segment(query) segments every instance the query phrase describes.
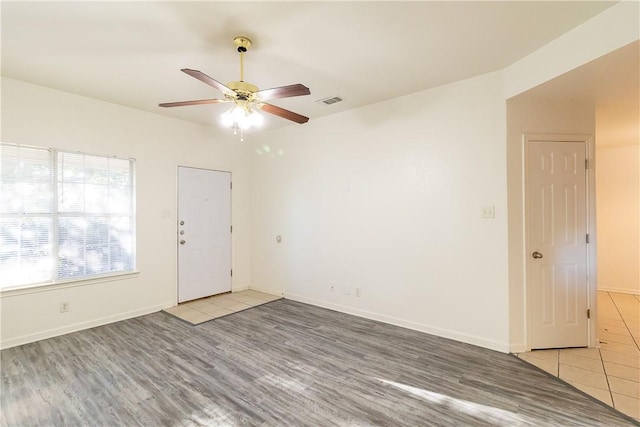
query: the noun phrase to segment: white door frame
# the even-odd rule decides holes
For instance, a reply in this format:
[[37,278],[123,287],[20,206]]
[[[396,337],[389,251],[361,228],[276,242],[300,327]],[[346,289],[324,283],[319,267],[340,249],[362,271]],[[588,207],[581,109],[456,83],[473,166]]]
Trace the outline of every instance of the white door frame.
[[[175,181],[176,185],[175,212],[176,212],[175,233],[176,238],[175,242],[175,255],[174,264],[176,269],[175,272],[175,297],[174,306],[179,305],[179,253],[180,247],[179,243],[180,239],[179,229],[180,225],[179,200],[179,168],[188,168],[205,170],[209,171],[229,173],[232,187],[233,182],[233,174],[231,170],[217,169],[201,166],[195,166],[183,164],[179,164],[176,166]],[[231,271],[233,271],[234,261],[233,240],[233,232],[231,235],[230,261],[231,265]],[[233,225],[233,191],[231,191],[229,195],[230,199],[231,215],[231,222]],[[233,292],[234,284],[233,275],[231,275],[231,292]]]
[[585,144],[586,150],[586,158],[588,162],[586,190],[587,205],[586,210],[587,231],[590,240],[587,246],[587,296],[588,308],[591,314],[588,320],[588,344],[589,348],[598,346],[597,335],[597,273],[596,250],[597,246],[596,225],[595,159],[595,147],[593,135],[567,134],[523,134],[522,143],[522,169],[523,177],[522,181],[523,233],[523,266],[525,290],[524,294],[525,298],[525,332],[526,350],[531,351],[529,314],[531,299],[529,295],[531,290],[527,278],[527,266],[528,254],[526,250],[527,238],[527,216],[526,207],[527,166],[527,148],[529,143],[538,142],[581,142]]

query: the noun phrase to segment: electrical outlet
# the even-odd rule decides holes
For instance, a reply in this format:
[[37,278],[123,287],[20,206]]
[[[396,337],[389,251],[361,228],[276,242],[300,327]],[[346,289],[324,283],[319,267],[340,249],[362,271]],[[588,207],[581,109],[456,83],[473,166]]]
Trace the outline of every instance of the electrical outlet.
[[481,209],[481,218],[495,218],[495,206],[486,206]]
[[61,302],[60,305],[60,313],[64,313],[69,311],[70,310],[70,306],[69,302]]
[[358,286],[356,289],[355,287],[355,295],[356,297],[360,297],[361,295],[361,290]]
[[344,295],[351,295],[351,287],[348,285],[344,285],[343,292],[344,290]]

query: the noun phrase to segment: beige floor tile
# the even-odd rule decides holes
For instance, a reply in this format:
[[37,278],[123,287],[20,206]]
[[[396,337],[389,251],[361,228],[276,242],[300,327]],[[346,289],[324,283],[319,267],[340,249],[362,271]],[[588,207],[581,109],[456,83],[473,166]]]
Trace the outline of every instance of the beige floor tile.
[[225,293],[221,294],[215,295],[205,298],[201,299],[204,301],[210,302],[215,299],[222,298],[226,298],[230,296],[232,294],[228,293]]
[[638,382],[616,377],[611,376],[608,379],[610,388],[613,393],[620,394],[638,399],[640,399],[640,383]]
[[610,343],[610,342],[629,345],[635,346],[635,342],[632,337],[628,333],[627,335],[617,334],[606,332],[599,332],[598,338],[601,342],[605,342]]
[[227,315],[233,313],[233,311],[223,307],[212,304],[209,304],[208,307],[202,308],[201,311],[215,318]]
[[637,337],[639,334],[640,336],[640,328],[639,328],[634,325],[638,324],[638,322],[630,323],[632,322],[627,322],[627,328],[630,334]]
[[609,362],[604,361],[606,376],[612,377],[610,376],[621,378],[638,382],[640,382],[640,369]]
[[269,301],[267,301],[251,297],[247,297],[243,303],[253,306],[262,305]]
[[233,300],[233,295],[228,293],[225,293],[225,294],[214,296],[209,298],[208,301],[208,302],[223,301]]
[[211,304],[207,300],[203,299],[201,300],[197,300],[180,304],[180,306],[182,306],[197,310],[202,307],[205,307]]
[[194,323],[198,323],[211,319],[211,315],[197,311],[193,310],[189,310],[182,313],[180,313],[179,317],[189,322]]
[[559,364],[572,366],[600,373],[604,373],[603,365],[601,360],[587,357],[578,356],[573,353],[568,353],[561,351],[559,353]]
[[210,301],[211,304],[218,306],[225,307],[229,305],[238,303],[238,301],[228,298],[224,298],[220,299],[215,299]]
[[283,297],[281,296],[274,295],[268,294],[265,294],[261,295],[255,296],[256,299],[259,299],[263,301],[268,302],[280,299]]
[[600,350],[596,348],[570,348],[568,349],[564,349],[560,350],[560,352],[577,356],[595,359],[601,361]]
[[597,388],[578,383],[577,382],[567,381],[568,383],[572,385],[578,389],[603,402],[608,405],[613,406],[610,392],[607,390]]
[[640,351],[636,345],[632,345],[624,344],[613,342],[601,342],[601,349],[603,350],[620,353],[627,354],[631,356],[635,355],[640,356]]
[[598,322],[597,320],[598,329],[601,329],[603,327],[621,327],[623,328],[627,326],[621,318],[612,319],[606,318],[602,318],[599,314],[598,316]]
[[601,331],[618,334],[624,335],[628,335],[630,333],[629,329],[625,326],[606,326],[601,329]]
[[598,307],[597,305],[598,316],[602,315],[613,316],[619,316],[619,313],[613,302],[609,300],[610,301],[602,300],[598,300]]
[[524,353],[520,353],[520,356],[524,355],[526,357],[533,357],[538,359],[547,360],[552,360],[556,362],[558,361],[559,350],[555,349],[551,349],[549,350],[536,350]]
[[557,377],[558,375],[558,365],[557,360],[549,359],[543,359],[531,356],[530,353],[522,353],[517,355],[523,360],[530,364],[535,366]]
[[638,399],[615,393],[612,393],[614,403],[614,407],[621,412],[634,418],[640,420],[640,400]]
[[269,295],[269,294],[255,290],[249,289],[251,290],[244,291],[243,294],[250,296],[252,296]]
[[636,368],[640,368],[640,357],[623,353],[604,350],[601,350],[602,358],[605,362],[609,362],[616,363],[622,365]]
[[223,307],[234,312],[241,311],[246,309],[251,308],[251,306],[247,304],[239,302],[235,302],[234,304],[228,304]]
[[182,306],[177,306],[169,308],[163,310],[166,312],[174,315],[178,315],[178,314],[187,310],[191,310],[189,308]]
[[250,301],[256,299],[248,295],[244,294],[244,292],[241,293],[235,294],[233,294],[230,298],[238,302],[245,302],[248,300]]
[[559,378],[564,380],[578,383],[592,387],[608,390],[607,380],[604,374],[591,371],[567,365],[559,365]]

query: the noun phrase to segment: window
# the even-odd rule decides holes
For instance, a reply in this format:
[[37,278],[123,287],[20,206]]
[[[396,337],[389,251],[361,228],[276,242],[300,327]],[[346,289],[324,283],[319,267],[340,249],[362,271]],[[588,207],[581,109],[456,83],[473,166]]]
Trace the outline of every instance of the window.
[[0,150],[0,288],[41,283],[55,282],[133,271],[135,266],[134,160],[2,143]]

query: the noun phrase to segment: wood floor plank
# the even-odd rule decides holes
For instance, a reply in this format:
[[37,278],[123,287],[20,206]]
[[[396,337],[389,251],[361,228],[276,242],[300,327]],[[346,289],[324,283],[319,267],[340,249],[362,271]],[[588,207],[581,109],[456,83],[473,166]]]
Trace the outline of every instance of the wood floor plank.
[[1,426],[39,425],[74,426],[156,426],[201,425],[240,426],[358,426],[545,425],[618,426],[635,425],[629,418],[513,356],[288,300],[279,300],[193,327],[165,313],[157,313],[1,351]]

